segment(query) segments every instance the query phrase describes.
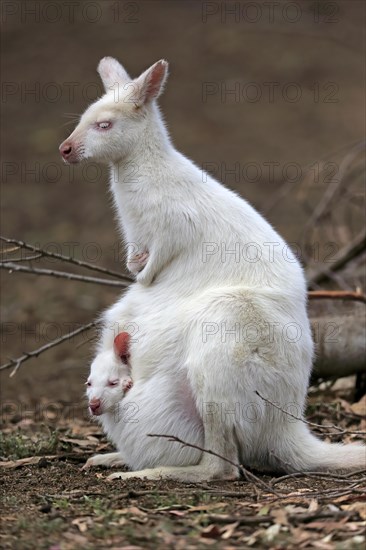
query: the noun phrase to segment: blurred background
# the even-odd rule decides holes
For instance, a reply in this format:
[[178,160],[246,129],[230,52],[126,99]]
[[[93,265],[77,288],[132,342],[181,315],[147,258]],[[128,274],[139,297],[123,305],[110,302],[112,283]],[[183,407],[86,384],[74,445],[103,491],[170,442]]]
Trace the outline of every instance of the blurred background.
[[[124,272],[123,256],[108,188],[107,168],[88,164],[71,168],[62,164],[58,151],[59,144],[71,133],[77,116],[103,92],[96,70],[99,58],[108,55],[118,58],[132,76],[136,76],[157,60],[165,57],[170,63],[170,78],[160,103],[176,147],[251,202],[293,246],[311,277],[324,267],[331,270],[347,248],[362,242],[364,222],[365,57],[364,46],[364,3],[354,0],[331,2],[209,2],[174,0],[121,1],[116,0],[65,2],[61,0],[20,2],[3,0],[2,8],[1,234],[119,271]],[[2,363],[41,346],[92,320],[119,297],[120,289],[2,270]],[[1,373],[3,401],[28,405],[54,402],[82,406],[83,385],[94,348],[93,333],[87,333],[24,363],[12,379],[8,370]],[[324,288],[365,289],[363,274],[364,255],[360,250],[344,272],[339,270],[318,284]],[[44,258],[32,260],[32,266],[94,275],[67,264]],[[3,244],[3,257],[12,260],[23,254],[13,245]]]

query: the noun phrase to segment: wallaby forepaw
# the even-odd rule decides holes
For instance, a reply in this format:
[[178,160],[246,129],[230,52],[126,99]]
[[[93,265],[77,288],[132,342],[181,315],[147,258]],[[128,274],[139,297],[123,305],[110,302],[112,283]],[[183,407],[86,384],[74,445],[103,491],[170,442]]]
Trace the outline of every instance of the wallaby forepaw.
[[135,275],[136,275],[143,270],[147,263],[149,256],[149,252],[146,251],[139,254],[136,254],[127,260],[127,267],[130,272]]

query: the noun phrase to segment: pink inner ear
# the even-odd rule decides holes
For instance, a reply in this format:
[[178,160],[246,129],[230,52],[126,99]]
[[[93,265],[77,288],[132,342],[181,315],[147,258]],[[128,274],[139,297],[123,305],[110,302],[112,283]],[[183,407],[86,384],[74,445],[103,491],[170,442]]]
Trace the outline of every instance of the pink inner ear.
[[165,74],[165,65],[162,63],[157,63],[155,67],[152,70],[150,74],[148,79],[148,83],[146,93],[147,98],[154,98],[159,94],[162,82],[164,78]]
[[129,358],[129,353],[130,337],[129,333],[125,332],[122,332],[116,336],[114,340],[114,350],[116,354],[120,357],[123,363],[127,363],[127,359]]

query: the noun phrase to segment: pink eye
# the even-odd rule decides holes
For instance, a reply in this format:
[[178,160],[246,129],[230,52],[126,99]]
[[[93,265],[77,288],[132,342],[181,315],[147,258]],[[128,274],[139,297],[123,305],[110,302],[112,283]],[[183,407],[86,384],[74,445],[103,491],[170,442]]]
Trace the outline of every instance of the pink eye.
[[97,128],[103,130],[109,129],[111,126],[112,125],[111,122],[107,121],[97,122]]
[[119,380],[114,380],[112,381],[108,381],[108,386],[113,387],[117,386],[119,382]]

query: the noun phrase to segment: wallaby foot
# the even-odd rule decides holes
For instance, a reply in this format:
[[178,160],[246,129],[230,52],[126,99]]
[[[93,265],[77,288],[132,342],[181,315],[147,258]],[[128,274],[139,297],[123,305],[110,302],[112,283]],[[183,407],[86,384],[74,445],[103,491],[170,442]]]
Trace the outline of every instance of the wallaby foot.
[[125,463],[120,453],[116,452],[111,453],[103,454],[98,454],[93,456],[89,458],[82,468],[82,470],[86,470],[92,467],[99,466],[112,467],[119,466],[123,466]]
[[165,467],[148,469],[131,472],[117,472],[108,476],[107,481],[113,481],[117,479],[127,480],[130,479],[144,479],[153,480],[168,479],[178,481],[184,483],[195,483],[206,482],[216,480],[235,480],[239,478],[239,472],[235,467],[229,472],[224,467],[221,471],[213,472],[208,469],[199,465],[196,466],[178,467]]

